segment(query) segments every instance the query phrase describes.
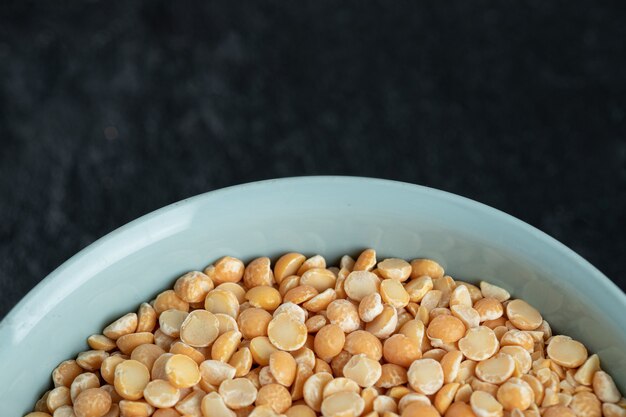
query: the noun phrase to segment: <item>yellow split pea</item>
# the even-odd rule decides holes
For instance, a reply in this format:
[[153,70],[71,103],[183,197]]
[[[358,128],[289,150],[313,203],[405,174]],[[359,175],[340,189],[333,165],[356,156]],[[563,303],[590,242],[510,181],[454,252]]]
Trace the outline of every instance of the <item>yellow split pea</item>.
[[179,277],[171,288],[91,335],[87,340],[90,349],[79,353],[75,359],[62,362],[52,372],[54,387],[40,398],[26,417],[236,417],[240,416],[261,417],[503,417],[626,417],[626,402],[610,375],[603,371],[598,355],[590,355],[583,344],[564,335],[555,335],[539,311],[504,288],[482,280],[476,285],[453,279],[436,260],[387,258],[378,263],[375,249],[366,249],[356,257],[343,256],[337,266],[328,265],[324,256],[290,252],[276,259],[260,256],[246,264],[236,257],[224,256],[201,271],[191,271]]

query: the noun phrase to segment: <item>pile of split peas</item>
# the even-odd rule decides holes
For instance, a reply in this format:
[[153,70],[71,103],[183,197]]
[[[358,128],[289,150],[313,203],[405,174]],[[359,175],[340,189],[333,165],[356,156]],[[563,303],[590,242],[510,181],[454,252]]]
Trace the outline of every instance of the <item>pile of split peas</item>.
[[279,417],[377,417],[614,417],[626,417],[626,403],[612,379],[601,367],[598,355],[589,355],[584,345],[568,336],[555,335],[537,310],[521,299],[511,299],[509,291],[483,281],[477,286],[451,278],[437,262],[427,259],[406,260],[391,258],[378,262],[374,249],[364,250],[356,260],[344,255],[338,267],[329,267],[320,254],[308,258],[298,253],[286,253],[272,266],[269,257],[256,258],[246,265],[240,260],[226,255],[202,271],[191,271],[177,279],[173,288],[140,305],[137,313],[126,314],[86,340],[91,348],[60,364],[51,374],[55,388],[45,393],[26,417]]

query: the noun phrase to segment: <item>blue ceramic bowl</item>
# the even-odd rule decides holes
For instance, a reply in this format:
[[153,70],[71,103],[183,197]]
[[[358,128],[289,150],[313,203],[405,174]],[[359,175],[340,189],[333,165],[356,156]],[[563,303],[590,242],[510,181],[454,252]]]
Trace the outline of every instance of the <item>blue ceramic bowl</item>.
[[506,288],[516,297],[524,298],[538,308],[556,331],[574,337],[599,354],[604,368],[610,371],[623,391],[626,386],[626,296],[604,275],[568,248],[536,229],[506,214],[473,201],[447,193],[410,184],[367,178],[337,177],[303,177],[258,182],[228,188],[193,197],[153,212],[118,229],[83,250],[52,273],[28,294],[0,324],[0,384],[4,404],[3,415],[22,416],[50,384],[50,372],[60,362],[86,349],[86,337],[101,330],[106,324],[172,285],[174,279],[189,270],[201,269],[226,253],[247,260],[262,255],[277,256],[287,251],[297,251],[310,255],[320,253],[333,263],[344,253],[356,254],[365,247],[375,248],[380,258],[391,256],[407,258],[426,257],[437,259],[453,277],[470,281],[484,279]]

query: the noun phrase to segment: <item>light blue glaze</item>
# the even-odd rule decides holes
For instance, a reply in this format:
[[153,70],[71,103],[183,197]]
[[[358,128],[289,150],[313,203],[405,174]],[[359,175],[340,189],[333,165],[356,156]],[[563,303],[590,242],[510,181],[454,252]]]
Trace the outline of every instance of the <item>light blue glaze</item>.
[[3,416],[22,416],[49,385],[51,370],[60,362],[86,349],[85,339],[122,314],[136,310],[139,304],[172,285],[175,278],[189,270],[201,269],[226,253],[247,260],[262,255],[277,256],[287,251],[299,251],[308,255],[323,254],[332,264],[344,253],[357,254],[362,248],[376,248],[379,258],[393,256],[406,258],[429,257],[438,260],[453,277],[471,281],[484,279],[507,288],[514,296],[526,299],[538,308],[557,331],[573,336],[600,355],[603,367],[613,374],[623,392],[626,387],[626,296],[600,272],[568,248],[536,229],[495,209],[455,195],[415,185],[375,179],[344,177],[302,177],[258,182],[219,190],[182,201],[151,213],[120,228],[86,248],[53,272],[24,298],[0,324],[0,396],[3,400]]

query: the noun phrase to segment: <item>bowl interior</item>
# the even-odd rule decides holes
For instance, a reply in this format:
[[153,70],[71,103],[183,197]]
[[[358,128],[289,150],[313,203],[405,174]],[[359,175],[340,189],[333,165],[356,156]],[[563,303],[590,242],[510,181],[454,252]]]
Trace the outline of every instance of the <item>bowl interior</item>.
[[233,187],[202,195],[177,203],[143,217],[104,237],[69,260],[34,289],[0,324],[0,362],[4,368],[0,380],[8,415],[23,415],[50,384],[50,371],[60,362],[87,348],[85,339],[122,314],[136,310],[140,302],[149,300],[188,270],[201,269],[221,256],[229,254],[247,261],[260,255],[277,256],[287,251],[299,251],[308,255],[321,254],[334,263],[344,253],[355,254],[367,247],[376,248],[380,259],[391,256],[407,258],[430,257],[439,261],[453,277],[470,281],[484,279],[507,288],[514,296],[526,299],[539,309],[556,331],[577,338],[600,356],[604,368],[610,371],[623,392],[626,385],[626,325],[621,316],[626,309],[626,298],[620,290],[592,266],[555,240],[514,218],[476,202],[436,190],[397,182],[351,177],[305,177],[260,182]]

